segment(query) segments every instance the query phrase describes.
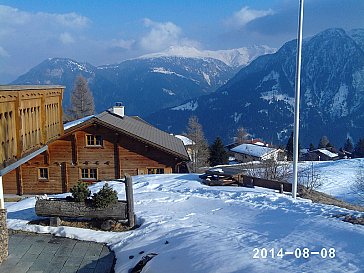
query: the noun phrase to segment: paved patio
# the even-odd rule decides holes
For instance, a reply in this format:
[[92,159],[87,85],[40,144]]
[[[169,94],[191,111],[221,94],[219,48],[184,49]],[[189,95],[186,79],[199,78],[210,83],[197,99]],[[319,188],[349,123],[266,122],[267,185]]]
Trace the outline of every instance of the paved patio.
[[114,253],[109,251],[108,246],[92,242],[80,241],[64,238],[56,237],[52,235],[21,233],[15,233],[9,236],[9,255],[6,261],[0,264],[0,273],[91,273],[108,273],[113,272],[114,257]]

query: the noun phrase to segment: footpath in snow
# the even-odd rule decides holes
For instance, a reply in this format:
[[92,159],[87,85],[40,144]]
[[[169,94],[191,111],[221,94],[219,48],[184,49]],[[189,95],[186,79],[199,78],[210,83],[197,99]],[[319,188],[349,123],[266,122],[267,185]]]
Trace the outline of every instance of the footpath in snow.
[[[115,272],[126,273],[137,264],[142,257],[149,253],[159,254],[146,264],[142,273],[187,273],[290,272],[363,272],[364,251],[364,227],[341,221],[336,215],[351,213],[355,215],[362,214],[333,206],[317,204],[302,199],[292,200],[290,196],[259,188],[223,187],[209,187],[201,184],[197,174],[174,174],[170,175],[149,175],[133,177],[134,187],[135,210],[140,227],[134,230],[120,233],[97,231],[67,227],[47,227],[27,224],[28,220],[38,219],[34,212],[35,198],[29,198],[17,203],[8,203],[8,228],[25,230],[84,240],[109,243],[117,258]],[[114,189],[118,191],[120,199],[125,199],[124,185],[117,182],[110,182]],[[94,193],[105,183],[101,182],[91,186]]]

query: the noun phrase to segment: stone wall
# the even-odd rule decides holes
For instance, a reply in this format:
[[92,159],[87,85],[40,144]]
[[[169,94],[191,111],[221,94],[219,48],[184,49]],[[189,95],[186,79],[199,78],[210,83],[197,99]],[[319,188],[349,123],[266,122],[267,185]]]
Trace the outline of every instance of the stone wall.
[[6,210],[4,209],[0,209],[0,252],[0,263],[6,259],[8,255],[8,232],[6,222]]

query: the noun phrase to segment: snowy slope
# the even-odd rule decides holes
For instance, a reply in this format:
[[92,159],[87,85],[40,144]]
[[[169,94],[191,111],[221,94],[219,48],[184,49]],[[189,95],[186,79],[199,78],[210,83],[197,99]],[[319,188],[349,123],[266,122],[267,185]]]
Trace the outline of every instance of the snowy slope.
[[[34,214],[34,197],[8,206],[8,228],[28,230],[44,233],[49,233],[78,239],[109,243],[115,252],[117,258],[115,272],[126,273],[147,253],[158,253],[143,269],[142,273],[182,273],[275,272],[362,272],[364,233],[364,227],[346,223],[332,216],[349,212],[348,210],[326,205],[314,204],[305,200],[293,200],[288,196],[279,194],[269,190],[229,187],[209,187],[201,184],[196,174],[175,174],[171,175],[150,175],[133,177],[136,215],[141,226],[133,231],[119,233],[95,231],[66,227],[26,226],[28,220],[37,218]],[[335,248],[335,258],[322,258],[314,253],[308,258],[296,258],[290,254],[280,257],[270,255],[266,258],[254,258],[255,248],[269,250],[273,248],[277,251],[282,248],[283,252],[306,247],[311,251],[319,251],[323,248]],[[110,183],[119,192],[119,198],[124,198],[123,186],[117,182]],[[93,191],[102,188],[103,182],[92,186]]]
[[354,185],[355,181],[358,170],[364,166],[364,158],[358,158],[356,159],[339,160],[335,161],[307,162],[299,164],[300,169],[311,168],[312,164],[314,165],[314,170],[320,177],[324,183],[318,190],[350,203],[356,204],[360,204],[364,205],[364,200],[356,190],[355,192]]

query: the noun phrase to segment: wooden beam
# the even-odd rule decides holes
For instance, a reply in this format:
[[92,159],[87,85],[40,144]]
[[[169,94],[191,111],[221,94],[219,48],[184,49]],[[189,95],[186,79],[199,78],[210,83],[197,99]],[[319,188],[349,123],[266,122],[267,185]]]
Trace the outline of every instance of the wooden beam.
[[64,193],[68,191],[69,185],[68,177],[67,166],[66,162],[62,162],[61,165],[61,174],[62,188],[62,192],[64,192]]
[[42,93],[41,102],[40,112],[41,124],[42,124],[41,129],[41,144],[45,144],[47,140],[47,135],[46,120],[46,116],[45,99],[45,93]]
[[64,134],[63,117],[62,98],[63,100],[63,90],[61,90],[61,94],[62,95],[58,96],[58,111],[59,109],[58,113],[59,127],[60,127],[59,130],[59,134],[62,136]]
[[118,134],[115,135],[114,144],[114,162],[115,178],[118,179],[120,178],[120,162],[119,151],[118,138]]
[[23,195],[24,191],[23,186],[22,174],[22,170],[21,166],[20,166],[16,168],[16,174],[17,190],[17,194],[19,195]]
[[72,145],[72,163],[75,165],[79,164],[78,163],[78,158],[77,141],[77,133],[76,131],[73,135],[72,133],[71,147]]

